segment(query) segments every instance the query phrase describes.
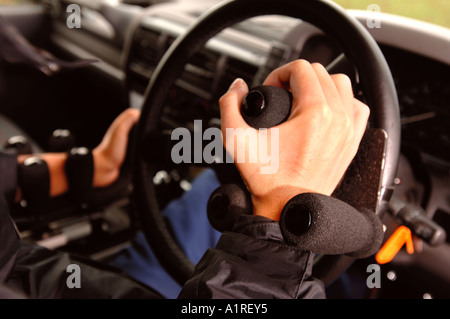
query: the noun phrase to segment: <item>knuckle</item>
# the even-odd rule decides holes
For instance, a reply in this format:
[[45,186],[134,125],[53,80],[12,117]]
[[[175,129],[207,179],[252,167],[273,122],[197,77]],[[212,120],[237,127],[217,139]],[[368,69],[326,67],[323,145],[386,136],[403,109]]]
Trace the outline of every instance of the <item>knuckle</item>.
[[307,60],[301,59],[299,59],[292,62],[292,66],[296,69],[300,69],[310,65],[310,64]]
[[346,136],[350,138],[353,136],[354,127],[353,126],[353,122],[351,118],[346,114],[336,114],[336,115],[333,122],[334,130],[339,134],[343,136]]
[[314,69],[323,71],[324,70],[326,71],[325,67],[320,63],[316,62],[314,63],[311,64],[311,65]]
[[352,121],[350,117],[351,116],[346,115],[344,117],[343,115],[341,122],[342,124],[342,128],[349,132],[351,132],[353,128]]
[[341,73],[332,75],[334,81],[342,86],[347,87],[351,87],[352,85],[351,79],[345,74]]
[[371,113],[369,106],[356,99],[355,100],[355,106],[357,109],[358,115],[364,119],[367,120],[369,117]]
[[368,117],[369,119],[369,117],[371,113],[370,109],[367,105],[363,104],[363,113],[367,119]]
[[313,108],[310,109],[309,114],[310,120],[313,125],[324,126],[330,126],[333,120],[333,114],[331,109],[328,105],[324,104],[320,106]]
[[219,106],[221,107],[227,104],[229,100],[229,93],[226,93],[220,97],[219,102]]

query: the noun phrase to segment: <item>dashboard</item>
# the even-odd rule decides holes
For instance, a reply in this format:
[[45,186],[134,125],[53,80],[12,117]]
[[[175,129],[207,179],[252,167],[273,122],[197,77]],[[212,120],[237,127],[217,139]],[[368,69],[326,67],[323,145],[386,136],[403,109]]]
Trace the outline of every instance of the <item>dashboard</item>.
[[[402,122],[402,153],[396,187],[397,195],[412,203],[422,206],[428,216],[436,221],[450,233],[450,30],[421,22],[384,14],[381,16],[382,29],[368,29],[378,42],[390,66],[398,93]],[[279,16],[267,16],[251,19],[229,28],[208,42],[186,65],[184,71],[172,89],[164,109],[163,123],[170,128],[182,126],[200,115],[206,120],[215,121],[219,120],[218,100],[235,78],[239,77],[245,80],[250,87],[260,84],[273,69],[295,59],[301,58],[327,65],[341,53],[340,46],[315,27],[303,21]],[[79,29],[69,29],[66,25],[67,14],[63,9],[67,1],[47,0],[43,2],[52,16],[52,33],[50,37],[56,47],[75,58],[96,58],[101,59],[93,67],[114,80],[125,85],[130,107],[140,108],[151,75],[168,48],[197,18],[218,1],[150,1],[142,6],[126,4],[111,5],[106,2],[71,0],[70,3],[78,3],[90,22]],[[428,288],[427,284],[422,285],[420,293],[449,297],[450,285],[450,243],[447,238],[447,243],[437,248],[422,246],[422,253],[411,255],[400,252],[392,266],[402,272],[414,271],[409,277],[426,272],[429,283],[438,282],[440,288]],[[368,17],[365,11],[348,11],[363,23]]]

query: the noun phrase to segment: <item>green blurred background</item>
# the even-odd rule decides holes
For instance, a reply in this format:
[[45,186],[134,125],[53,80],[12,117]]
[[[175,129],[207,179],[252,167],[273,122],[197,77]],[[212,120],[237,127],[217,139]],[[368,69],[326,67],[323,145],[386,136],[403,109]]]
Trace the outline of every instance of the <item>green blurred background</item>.
[[374,4],[378,5],[382,12],[396,14],[434,23],[450,28],[450,0],[333,0],[345,8],[348,8],[366,10],[369,5]]
[[[396,14],[434,23],[450,28],[450,0],[332,0],[346,8],[366,10],[369,5],[374,4],[378,5],[382,12]],[[0,4],[16,4],[33,2],[37,2],[40,0],[0,0]],[[100,1],[98,0],[90,0],[93,1]]]

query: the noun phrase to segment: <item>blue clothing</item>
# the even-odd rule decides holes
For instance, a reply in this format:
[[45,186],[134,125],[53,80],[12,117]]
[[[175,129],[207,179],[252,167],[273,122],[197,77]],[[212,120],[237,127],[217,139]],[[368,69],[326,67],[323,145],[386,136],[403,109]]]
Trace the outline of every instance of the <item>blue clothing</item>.
[[[221,233],[213,229],[208,221],[206,209],[209,198],[213,191],[220,186],[214,171],[207,169],[198,176],[192,184],[192,189],[184,193],[181,198],[171,201],[164,210],[163,214],[169,221],[176,237],[187,257],[195,264],[199,262],[208,248],[214,247],[219,239]],[[177,297],[182,287],[176,282],[171,277],[161,266],[147,243],[145,236],[142,232],[139,232],[132,244],[115,256],[111,263],[114,266],[124,270],[131,276],[140,281],[150,286],[167,298],[173,299]]]

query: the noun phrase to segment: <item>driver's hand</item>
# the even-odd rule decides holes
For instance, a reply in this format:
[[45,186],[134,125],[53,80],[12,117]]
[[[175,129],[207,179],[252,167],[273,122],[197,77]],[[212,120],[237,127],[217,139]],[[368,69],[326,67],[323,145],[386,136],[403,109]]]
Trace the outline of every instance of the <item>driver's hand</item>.
[[[119,176],[121,166],[125,159],[127,150],[129,133],[134,124],[138,121],[140,115],[140,111],[133,109],[127,109],[119,115],[109,127],[100,144],[92,151],[94,166],[93,187],[106,187],[116,181]],[[61,195],[68,191],[68,182],[65,173],[65,165],[67,158],[67,153],[45,153],[38,156],[46,161],[49,169],[50,187],[49,194],[52,198]],[[22,164],[29,155],[20,155],[17,162]],[[21,191],[17,190],[16,202],[21,199]]]
[[118,177],[120,173],[120,169],[125,159],[127,150],[129,133],[134,124],[136,124],[140,115],[140,111],[135,109],[125,109],[114,121],[110,126],[104,136],[101,142],[92,152],[94,160],[94,168],[93,187],[104,187],[113,183]]
[[[303,60],[297,60],[275,70],[265,80],[264,85],[272,85],[289,89],[294,97],[291,114],[287,121],[277,126],[279,134],[278,156],[279,160],[278,172],[271,174],[261,174],[261,167],[267,165],[261,162],[251,163],[235,163],[252,196],[255,214],[264,216],[274,220],[279,220],[281,211],[286,203],[297,194],[309,192],[331,195],[337,186],[355,155],[365,130],[370,112],[367,106],[354,98],[350,79],[342,74],[330,76],[321,64],[312,64]],[[226,139],[225,128],[250,128],[240,114],[240,106],[249,89],[243,80],[238,79],[230,87],[228,91],[219,101],[222,121],[222,131],[226,148],[230,149]],[[246,152],[257,152],[259,145],[249,145],[248,139],[245,146]],[[269,141],[273,128],[267,131]],[[240,146],[235,144],[234,150],[238,150]],[[235,159],[237,154],[229,154]],[[261,131],[257,134],[267,134]]]

